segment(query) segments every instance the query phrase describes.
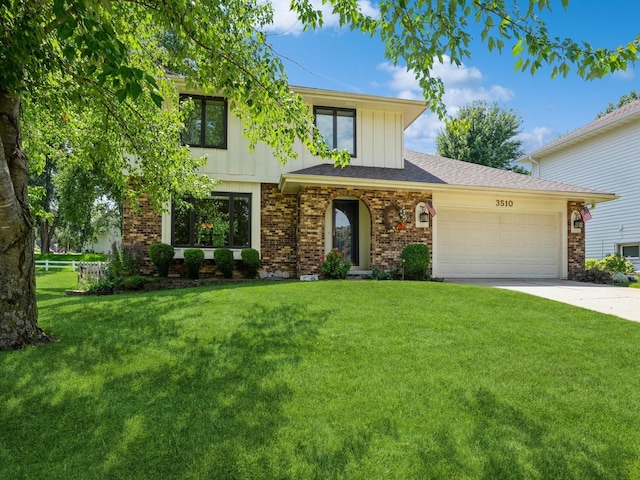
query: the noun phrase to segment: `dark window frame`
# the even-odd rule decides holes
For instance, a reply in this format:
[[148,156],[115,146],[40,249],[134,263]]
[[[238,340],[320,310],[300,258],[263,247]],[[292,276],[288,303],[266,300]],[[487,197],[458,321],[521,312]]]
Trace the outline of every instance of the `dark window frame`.
[[338,133],[337,120],[339,116],[337,112],[349,112],[353,114],[353,150],[350,154],[352,158],[357,158],[357,110],[348,108],[322,106],[318,105],[313,108],[315,124],[317,128],[317,114],[318,110],[327,110],[331,111],[333,119],[333,145],[329,145],[332,149],[337,149]]
[[[197,213],[195,207],[189,209],[189,244],[177,244],[175,241],[175,225],[176,221],[175,208],[175,204],[172,202],[171,215],[171,245],[180,248],[197,248],[210,249],[223,248],[236,249],[251,248],[252,242],[251,231],[252,217],[253,213],[252,208],[252,193],[222,192],[212,192],[211,197],[207,197],[201,200],[213,199],[216,197],[227,197],[229,201],[229,245],[209,245],[203,246],[196,243],[196,231],[195,226]],[[248,202],[248,229],[247,233],[248,243],[243,245],[234,245],[234,232],[233,225],[235,220],[234,201],[237,198],[246,198]],[[196,200],[192,197],[184,201],[192,204]]]
[[[201,101],[200,108],[200,141],[196,144],[188,144],[192,147],[198,147],[219,149],[226,150],[228,146],[228,102],[226,98],[220,97],[198,95],[180,94],[180,103],[188,99],[199,100]],[[224,108],[223,123],[223,145],[214,145],[206,144],[206,105],[208,101],[213,102],[222,103]],[[183,145],[187,143],[182,141]]]

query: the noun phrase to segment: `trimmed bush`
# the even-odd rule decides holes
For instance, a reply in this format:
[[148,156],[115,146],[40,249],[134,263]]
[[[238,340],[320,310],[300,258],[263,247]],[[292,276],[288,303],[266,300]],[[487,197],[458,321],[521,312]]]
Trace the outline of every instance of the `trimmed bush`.
[[243,261],[247,268],[247,275],[250,280],[256,277],[260,263],[260,259],[259,252],[256,250],[251,248],[241,249],[241,257]]
[[184,252],[184,263],[187,268],[189,278],[193,279],[197,279],[200,275],[200,271],[204,260],[204,252],[199,249],[186,249]]
[[149,258],[157,270],[160,277],[168,277],[169,271],[170,263],[174,256],[175,252],[173,246],[162,243],[155,243],[150,245],[149,250]]
[[234,260],[233,252],[227,248],[219,248],[214,251],[214,260],[217,267],[222,273],[224,278],[232,278],[233,274]]
[[585,270],[590,270],[595,268],[600,269],[600,261],[594,258],[589,258],[585,259]]
[[401,257],[403,261],[404,274],[404,278],[408,280],[425,280],[428,274],[429,258],[429,249],[427,245],[423,244],[410,244],[405,246],[401,254]]

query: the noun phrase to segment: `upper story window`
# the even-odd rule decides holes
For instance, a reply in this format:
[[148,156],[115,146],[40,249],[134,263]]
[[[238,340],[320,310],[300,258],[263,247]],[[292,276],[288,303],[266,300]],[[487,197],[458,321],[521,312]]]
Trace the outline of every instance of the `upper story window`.
[[327,107],[314,107],[314,113],[316,122],[316,126],[323,135],[328,145],[332,148],[340,150],[346,150],[350,153],[352,157],[356,157],[356,111],[352,109],[348,109]]
[[209,97],[193,95],[181,95],[181,100],[191,98],[194,104],[194,108],[190,114],[185,120],[185,130],[182,136],[182,142],[187,145],[212,148],[227,149],[227,103],[224,98],[216,97]]
[[251,205],[251,194],[235,193],[216,193],[212,197],[201,199],[192,199],[188,201],[192,207],[175,204],[172,209],[172,245],[188,247],[212,247],[245,248],[250,247]]

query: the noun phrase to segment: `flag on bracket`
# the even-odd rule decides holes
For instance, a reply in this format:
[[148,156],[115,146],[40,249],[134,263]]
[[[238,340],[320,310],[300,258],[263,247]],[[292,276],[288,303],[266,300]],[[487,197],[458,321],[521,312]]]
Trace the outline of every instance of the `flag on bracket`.
[[592,217],[591,213],[587,207],[586,204],[581,212],[581,216],[583,221],[586,222],[592,219]]
[[427,201],[426,204],[426,208],[430,216],[432,217],[436,216],[436,211],[431,202],[432,201]]

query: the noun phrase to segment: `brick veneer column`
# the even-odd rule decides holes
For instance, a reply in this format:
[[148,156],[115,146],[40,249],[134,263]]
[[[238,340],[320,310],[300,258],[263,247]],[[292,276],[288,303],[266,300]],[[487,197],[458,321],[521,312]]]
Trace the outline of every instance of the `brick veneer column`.
[[262,268],[271,272],[279,270],[288,273],[292,277],[297,277],[297,262],[296,241],[298,216],[296,195],[285,195],[280,193],[276,184],[261,184],[261,252]]
[[[298,270],[300,275],[320,273],[320,260],[325,254],[325,214],[334,199],[341,196],[350,196],[362,200],[369,210],[371,217],[371,265],[383,270],[401,267],[400,255],[404,246],[413,243],[425,243],[432,249],[432,228],[416,228],[415,223],[415,207],[417,203],[429,200],[431,196],[424,193],[331,188],[327,187],[301,187],[298,198],[300,219],[298,229]],[[394,203],[400,207],[404,207],[407,215],[406,229],[398,232],[389,232],[384,221],[383,214],[386,207]]]
[[162,216],[152,207],[149,195],[143,195],[139,200],[139,210],[134,210],[126,201],[123,210],[123,243],[129,244],[140,243],[144,246],[145,256],[145,263],[142,268],[143,274],[150,274],[155,269],[148,260],[148,248],[152,243],[161,242],[162,234]]
[[575,280],[578,274],[584,271],[585,253],[585,228],[581,228],[580,233],[572,233],[572,212],[575,211],[581,212],[584,206],[584,202],[575,202],[569,201],[567,204],[567,218],[568,218],[566,227],[568,232],[567,260],[568,264],[568,279]]

